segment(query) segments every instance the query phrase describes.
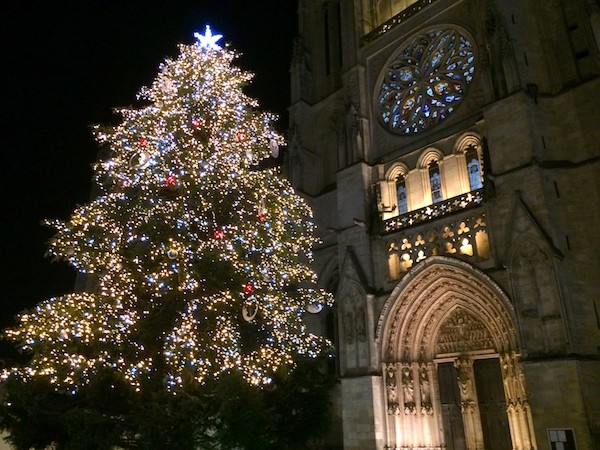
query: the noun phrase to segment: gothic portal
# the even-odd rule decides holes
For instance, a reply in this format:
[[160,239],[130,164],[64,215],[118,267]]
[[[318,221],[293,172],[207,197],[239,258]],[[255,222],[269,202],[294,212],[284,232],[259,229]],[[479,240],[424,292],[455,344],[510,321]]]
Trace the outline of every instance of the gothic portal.
[[330,368],[340,379],[332,399],[336,412],[336,423],[323,449],[467,450],[600,449],[600,237],[600,109],[597,105],[600,88],[600,3],[596,0],[299,0],[299,32],[292,63],[290,123],[285,169],[290,180],[312,205],[321,243],[313,251],[320,284],[335,294],[335,305],[308,317],[312,326],[335,342],[336,356]]
[[432,257],[405,276],[384,305],[375,340],[381,343],[382,365],[386,407],[386,446],[393,448],[409,448],[416,444],[425,448],[492,448],[496,449],[535,448],[535,439],[518,348],[514,311],[510,302],[494,282],[468,265],[445,257]]

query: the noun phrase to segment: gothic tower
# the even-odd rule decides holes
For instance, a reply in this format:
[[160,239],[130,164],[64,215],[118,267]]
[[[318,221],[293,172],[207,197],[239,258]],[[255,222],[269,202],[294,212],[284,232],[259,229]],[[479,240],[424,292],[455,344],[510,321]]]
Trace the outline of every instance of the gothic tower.
[[290,144],[286,162],[287,175],[313,206],[321,240],[314,252],[321,285],[335,293],[335,306],[313,315],[314,325],[336,342],[335,370],[340,380],[334,399],[339,419],[337,448],[348,450],[382,449],[515,450],[600,448],[600,112],[600,1],[589,0],[299,0],[299,34],[291,69]]

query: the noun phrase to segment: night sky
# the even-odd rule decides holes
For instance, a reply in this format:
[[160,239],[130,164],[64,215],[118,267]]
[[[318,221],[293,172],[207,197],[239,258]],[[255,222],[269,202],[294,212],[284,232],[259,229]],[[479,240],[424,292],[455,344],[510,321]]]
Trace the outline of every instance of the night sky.
[[64,262],[53,262],[44,256],[52,231],[40,223],[45,218],[67,218],[75,206],[90,201],[92,166],[99,150],[90,132],[89,125],[115,123],[117,117],[111,113],[113,107],[135,105],[135,96],[141,86],[150,84],[165,56],[177,57],[177,43],[192,43],[195,30],[203,33],[206,24],[210,24],[214,34],[225,35],[219,44],[228,43],[242,55],[237,64],[256,75],[247,93],[258,100],[262,108],[281,115],[278,127],[283,132],[287,126],[286,109],[289,103],[289,70],[293,41],[297,33],[296,0],[263,0],[256,2],[245,0],[166,0],[162,1],[122,0],[0,0],[0,93],[0,148],[2,175],[1,215],[2,249],[0,307],[0,328],[13,324],[16,313],[47,298],[73,291],[75,272]]

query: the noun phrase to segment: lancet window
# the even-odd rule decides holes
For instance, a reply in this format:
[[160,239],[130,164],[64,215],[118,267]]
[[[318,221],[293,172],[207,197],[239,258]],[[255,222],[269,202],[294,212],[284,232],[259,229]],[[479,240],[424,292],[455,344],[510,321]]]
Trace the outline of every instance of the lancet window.
[[429,165],[429,179],[431,194],[431,199],[434,204],[439,202],[443,200],[442,188],[441,183],[441,179],[440,168],[437,161],[433,160]]
[[396,179],[396,188],[397,202],[398,210],[399,214],[404,214],[408,212],[408,203],[406,181],[404,175],[399,175]]
[[474,145],[470,145],[465,152],[465,156],[469,180],[470,189],[474,190],[482,188],[482,175],[480,159],[478,150]]

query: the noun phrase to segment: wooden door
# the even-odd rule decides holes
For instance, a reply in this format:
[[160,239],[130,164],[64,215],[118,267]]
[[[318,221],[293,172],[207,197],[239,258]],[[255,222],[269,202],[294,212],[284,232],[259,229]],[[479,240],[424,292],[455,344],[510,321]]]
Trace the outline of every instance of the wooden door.
[[461,409],[460,394],[457,381],[458,377],[457,370],[452,362],[447,363],[442,363],[438,365],[438,376],[440,393],[440,397],[444,432],[444,439],[448,450],[466,450],[466,445],[464,429],[464,424]]
[[484,441],[485,450],[512,450],[512,445],[508,421],[507,408],[505,400],[502,376],[498,359],[483,359],[475,360],[473,366],[476,389]]

